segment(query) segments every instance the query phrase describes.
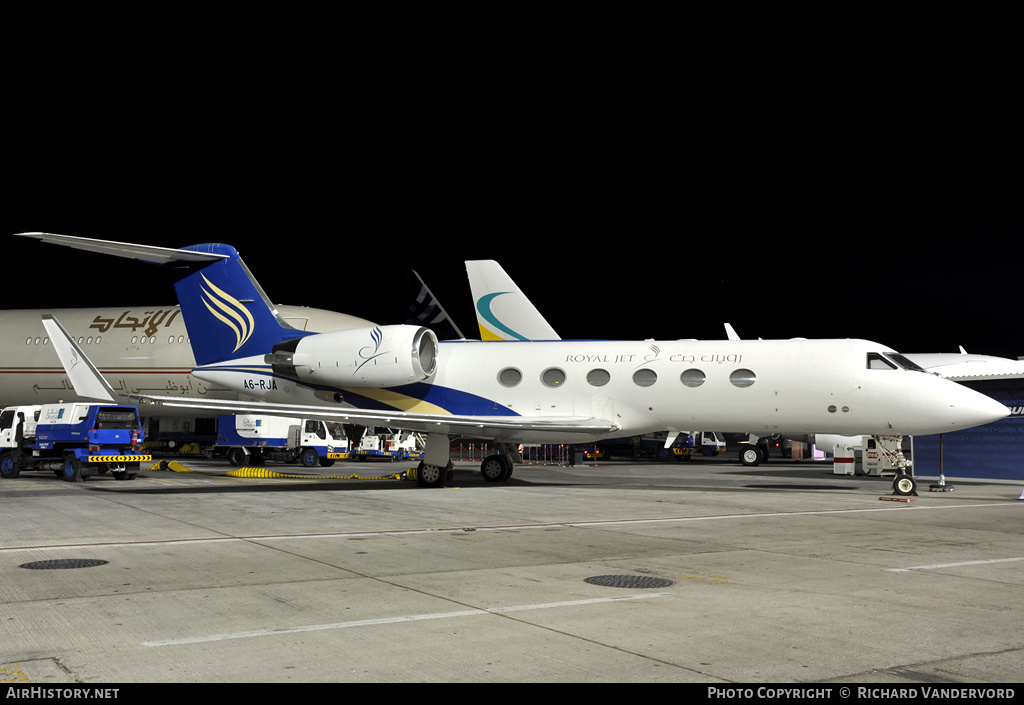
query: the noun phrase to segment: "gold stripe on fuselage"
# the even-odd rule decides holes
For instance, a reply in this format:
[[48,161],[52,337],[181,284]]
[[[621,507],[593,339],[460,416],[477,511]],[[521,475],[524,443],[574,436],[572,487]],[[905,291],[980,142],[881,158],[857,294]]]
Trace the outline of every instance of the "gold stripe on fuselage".
[[425,413],[451,415],[449,411],[437,405],[406,395],[400,394],[388,389],[364,388],[349,388],[342,391],[362,396],[392,407],[399,411],[408,412]]

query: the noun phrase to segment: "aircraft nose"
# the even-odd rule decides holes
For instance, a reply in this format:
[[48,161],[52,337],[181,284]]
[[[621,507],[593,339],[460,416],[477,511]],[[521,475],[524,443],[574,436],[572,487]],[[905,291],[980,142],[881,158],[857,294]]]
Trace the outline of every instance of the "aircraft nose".
[[959,429],[965,429],[980,426],[1000,420],[1010,415],[1010,410],[1004,405],[982,393],[961,386],[961,392],[951,403],[954,412],[955,426]]

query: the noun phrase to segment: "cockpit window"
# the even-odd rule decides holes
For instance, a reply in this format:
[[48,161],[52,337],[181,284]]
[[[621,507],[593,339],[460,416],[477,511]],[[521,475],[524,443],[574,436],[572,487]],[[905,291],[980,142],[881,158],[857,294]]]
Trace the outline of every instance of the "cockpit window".
[[926,372],[924,369],[904,356],[898,353],[867,353],[867,369],[876,370],[887,370],[902,369],[910,371],[915,371]]
[[892,370],[897,369],[897,366],[892,362],[887,359],[880,353],[867,353],[867,369],[872,370]]
[[898,353],[889,353],[888,357],[906,370],[912,371],[927,372],[924,369],[903,355]]

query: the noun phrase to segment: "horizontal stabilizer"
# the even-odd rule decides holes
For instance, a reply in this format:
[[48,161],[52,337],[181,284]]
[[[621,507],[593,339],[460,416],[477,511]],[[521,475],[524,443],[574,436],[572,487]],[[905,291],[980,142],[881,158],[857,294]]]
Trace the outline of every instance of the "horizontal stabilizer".
[[44,242],[82,250],[160,264],[168,264],[176,262],[187,263],[207,263],[230,258],[229,255],[223,254],[127,243],[38,232],[18,233],[18,236],[38,239]]

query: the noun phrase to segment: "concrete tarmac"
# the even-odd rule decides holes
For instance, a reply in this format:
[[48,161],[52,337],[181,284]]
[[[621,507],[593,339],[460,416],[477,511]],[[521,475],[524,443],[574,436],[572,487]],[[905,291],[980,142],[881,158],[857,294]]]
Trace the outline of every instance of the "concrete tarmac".
[[784,683],[1019,683],[1024,656],[1024,504],[1019,483],[947,480],[953,492],[930,492],[924,480],[914,501],[892,501],[890,480],[833,475],[831,464],[779,462],[747,469],[732,457],[673,464],[606,462],[587,467],[519,466],[506,484],[485,483],[472,463],[462,461],[447,488],[418,489],[413,482],[383,478],[412,465],[345,462],[313,471],[275,464],[267,468],[299,478],[229,478],[226,463],[184,458],[179,462],[196,472],[148,471],[125,483],[104,475],[76,485],[36,472],[0,482],[0,681],[21,683],[254,682],[692,682],[715,684]]

